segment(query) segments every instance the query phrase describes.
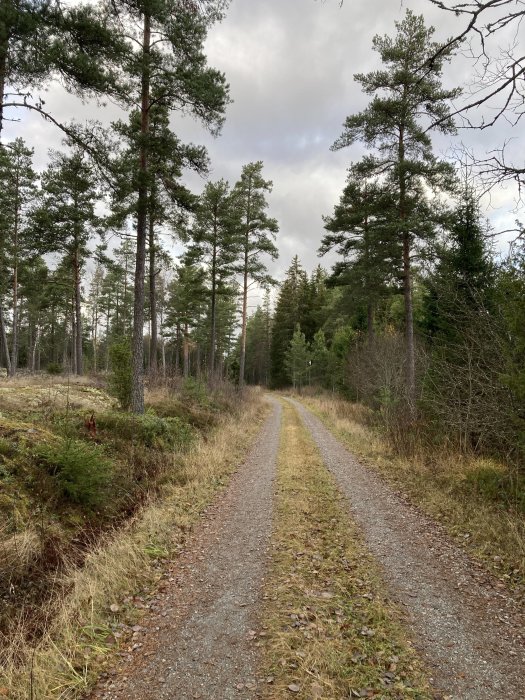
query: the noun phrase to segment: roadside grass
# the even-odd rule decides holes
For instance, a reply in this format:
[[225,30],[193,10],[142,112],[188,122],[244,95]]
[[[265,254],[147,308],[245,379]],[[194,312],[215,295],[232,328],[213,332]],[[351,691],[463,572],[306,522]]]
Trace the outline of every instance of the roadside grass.
[[[299,397],[298,399],[314,412],[337,437],[368,466],[376,470],[402,494],[443,525],[452,536],[473,556],[481,561],[519,596],[525,595],[525,516],[523,505],[525,483],[520,484],[511,468],[490,458],[464,455],[436,448],[431,451],[420,451],[411,457],[399,456],[394,453],[375,425],[371,410],[335,397]],[[515,484],[514,489],[508,487],[502,488],[506,484]]]
[[[171,455],[172,469],[163,472],[161,480],[127,522],[99,537],[95,546],[88,551],[80,567],[73,561],[62,568],[56,582],[57,595],[50,597],[41,611],[41,618],[47,621],[42,632],[32,641],[26,632],[25,611],[20,610],[20,631],[13,630],[9,639],[0,640],[0,696],[16,700],[72,700],[83,696],[103,669],[112,663],[118,653],[127,648],[132,632],[130,627],[141,615],[148,595],[156,590],[169,560],[179,552],[188,532],[220,489],[224,488],[253,439],[267,410],[256,393],[246,397],[235,413],[225,413],[217,418],[215,427],[203,435],[197,435],[187,450]],[[24,541],[19,537],[15,547],[30,560],[39,535],[28,531]]]
[[357,528],[352,522],[343,501],[312,440],[303,426],[295,408],[285,404],[278,467],[276,512],[272,543],[270,572],[265,584],[264,632],[261,636],[265,650],[264,673],[267,679],[264,696],[269,699],[292,697],[325,700],[359,697],[389,698],[403,700],[410,698],[428,699],[432,697],[421,664],[403,628],[400,613],[387,599],[377,566],[368,553]]

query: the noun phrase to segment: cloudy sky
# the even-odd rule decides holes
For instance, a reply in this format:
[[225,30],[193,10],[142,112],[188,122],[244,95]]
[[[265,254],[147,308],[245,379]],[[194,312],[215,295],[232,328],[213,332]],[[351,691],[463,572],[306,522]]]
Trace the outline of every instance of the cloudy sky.
[[[427,23],[435,26],[437,39],[459,32],[463,21],[436,8],[427,0],[345,0],[341,8],[338,0],[233,0],[224,21],[212,29],[207,41],[207,51],[210,64],[224,71],[230,84],[232,100],[221,136],[214,140],[192,119],[174,119],[174,125],[181,137],[207,146],[213,165],[212,179],[223,177],[234,183],[244,163],[263,160],[265,176],[275,183],[270,199],[270,212],[281,224],[278,239],[280,259],[270,267],[279,279],[296,253],[308,270],[318,264],[317,250],[322,234],[322,215],[330,213],[342,190],[348,165],[362,154],[359,146],[333,153],[328,150],[341,131],[345,117],[364,108],[367,102],[353,78],[354,73],[368,71],[378,66],[378,58],[371,48],[373,35],[394,32],[394,21],[401,19],[407,7],[425,15]],[[38,167],[44,166],[48,147],[59,147],[61,135],[36,117],[21,115],[21,122],[8,125],[6,136],[22,135],[35,148]],[[99,119],[107,123],[117,115],[114,108],[103,109],[81,104],[58,88],[52,88],[46,98],[47,106],[62,116]],[[515,193],[510,189],[494,192],[487,212],[497,229],[507,228],[517,216],[513,210]],[[500,145],[507,136],[518,136],[502,126],[487,132],[461,132],[454,143],[461,140],[482,154]],[[474,69],[470,61],[459,58],[446,71],[445,82],[448,86],[467,85]],[[437,152],[447,156],[453,144],[448,139],[438,138],[435,143]],[[197,193],[203,186],[203,181],[188,173],[187,181]]]

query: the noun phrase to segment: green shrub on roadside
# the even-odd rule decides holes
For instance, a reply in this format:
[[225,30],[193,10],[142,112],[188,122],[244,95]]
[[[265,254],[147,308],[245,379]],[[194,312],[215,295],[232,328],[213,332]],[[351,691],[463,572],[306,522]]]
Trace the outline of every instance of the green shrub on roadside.
[[60,364],[56,362],[50,362],[47,366],[46,370],[48,374],[53,375],[58,375],[62,373],[62,368]]
[[499,502],[507,506],[512,506],[525,513],[525,478],[517,473],[509,471],[505,471],[488,466],[483,466],[468,473],[466,481],[468,488],[484,498],[495,502]]
[[210,400],[207,389],[206,383],[198,380],[192,377],[189,377],[184,380],[180,395],[182,401],[192,403],[201,406],[209,406]]
[[108,389],[110,394],[117,398],[123,410],[127,410],[131,407],[132,387],[131,349],[128,340],[111,344],[109,351],[111,367],[111,371],[108,378]]
[[104,452],[99,446],[86,443],[80,440],[64,439],[58,443],[50,445],[40,445],[37,452],[37,456],[54,478],[62,493],[68,500],[91,508],[100,507],[107,501],[109,488],[113,480],[114,468],[112,463]]
[[97,420],[99,429],[110,432],[113,436],[129,441],[134,441],[154,449],[183,449],[189,445],[193,437],[193,431],[186,421],[176,417],[163,418],[153,414],[135,415],[125,413],[109,412],[98,416]]

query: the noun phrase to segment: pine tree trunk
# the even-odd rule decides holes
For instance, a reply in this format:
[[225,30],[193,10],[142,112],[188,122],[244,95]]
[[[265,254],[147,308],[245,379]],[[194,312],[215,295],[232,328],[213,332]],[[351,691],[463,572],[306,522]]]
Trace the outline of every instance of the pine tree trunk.
[[175,354],[175,372],[177,376],[179,374],[180,366],[180,338],[181,332],[179,323],[177,324],[176,331]]
[[81,302],[81,281],[80,266],[78,246],[76,246],[73,260],[74,272],[74,304],[75,326],[75,342],[74,346],[75,352],[75,373],[80,376],[83,375],[83,338],[82,325]]
[[132,389],[131,408],[133,413],[140,414],[144,413],[144,343],[143,331],[144,327],[145,273],[146,244],[147,234],[148,184],[149,169],[148,164],[148,152],[150,92],[150,55],[151,33],[151,19],[149,14],[144,13],[142,56],[143,60],[141,84],[141,128],[140,165],[137,210],[137,233],[136,256],[134,287],[134,307],[132,342]]
[[150,352],[149,363],[150,369],[154,375],[157,371],[158,339],[157,312],[156,277],[155,266],[156,261],[154,233],[154,221],[153,212],[150,210],[149,221],[149,292],[151,327],[150,334]]
[[217,223],[215,218],[214,225],[214,238],[211,271],[211,328],[210,345],[209,368],[209,376],[213,381],[215,377],[215,357],[216,335],[216,308],[217,284],[216,278],[217,274],[216,270],[217,266]]
[[8,376],[12,375],[11,374],[11,364],[9,348],[6,331],[3,310],[0,304],[0,337],[5,358],[5,362]]
[[406,375],[407,397],[410,411],[413,415],[416,409],[415,354],[413,312],[412,281],[410,259],[410,239],[409,234],[405,232],[403,238],[403,279],[404,295],[405,317],[406,352]]
[[183,339],[183,376],[186,380],[189,376],[189,348],[188,331],[188,327],[186,323],[184,330]]
[[245,268],[243,278],[243,297],[242,318],[241,341],[239,375],[239,387],[243,388],[244,384],[246,350],[247,311],[248,293],[248,274],[247,270],[248,260],[248,256],[246,253],[245,258]]
[[412,418],[415,417],[416,405],[415,362],[412,286],[410,251],[410,234],[407,228],[406,193],[406,176],[403,169],[405,158],[404,127],[400,131],[398,149],[400,198],[399,209],[399,216],[402,224],[403,238],[403,284],[405,319],[405,378],[408,409]]
[[37,355],[41,334],[41,328],[37,325],[35,339],[31,355],[31,371],[34,375],[37,365]]
[[19,182],[16,183],[15,210],[15,215],[13,237],[14,254],[13,269],[13,303],[12,314],[13,318],[12,329],[12,340],[11,367],[10,376],[15,376],[18,364],[18,244],[19,222],[19,199],[18,195],[19,187]]

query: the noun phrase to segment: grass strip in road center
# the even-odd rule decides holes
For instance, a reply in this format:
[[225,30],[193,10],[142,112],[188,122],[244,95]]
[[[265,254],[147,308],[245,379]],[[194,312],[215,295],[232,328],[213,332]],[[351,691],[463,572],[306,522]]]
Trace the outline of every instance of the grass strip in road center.
[[285,404],[278,467],[276,513],[272,543],[270,573],[265,586],[265,673],[267,677],[265,698],[293,697],[324,700],[360,697],[403,699],[411,698],[426,699],[432,697],[420,662],[401,624],[399,611],[387,601],[376,565],[369,555],[321,458],[316,447],[294,408]]

